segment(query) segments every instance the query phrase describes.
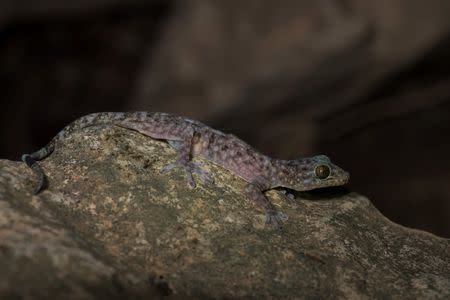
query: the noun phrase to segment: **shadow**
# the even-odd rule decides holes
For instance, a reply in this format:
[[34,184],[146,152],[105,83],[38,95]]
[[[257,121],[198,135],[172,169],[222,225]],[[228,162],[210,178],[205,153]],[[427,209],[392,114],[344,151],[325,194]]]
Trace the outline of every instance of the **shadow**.
[[293,190],[288,192],[291,193],[296,197],[294,198],[300,198],[312,201],[327,200],[338,198],[347,195],[351,192],[350,190],[344,187],[338,186],[340,187],[330,187],[317,189],[308,191],[304,191],[300,192]]

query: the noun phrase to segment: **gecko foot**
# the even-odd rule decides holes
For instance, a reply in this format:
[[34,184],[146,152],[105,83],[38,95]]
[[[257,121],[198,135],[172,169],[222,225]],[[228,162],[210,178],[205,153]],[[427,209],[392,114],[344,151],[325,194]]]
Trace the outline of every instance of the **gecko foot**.
[[277,229],[282,229],[283,225],[284,222],[287,221],[288,217],[286,214],[280,211],[273,210],[275,211],[270,211],[266,213],[266,223],[267,225],[275,227]]
[[280,189],[281,193],[283,193],[286,197],[288,199],[292,201],[293,200],[295,200],[295,195],[292,193],[285,189]]
[[203,168],[204,164],[201,162],[190,162],[190,164],[192,167],[191,172],[197,174],[202,182],[203,183],[209,185],[210,185],[214,183],[214,179],[211,173]]
[[167,165],[162,168],[161,171],[163,173],[167,172],[175,168],[183,168],[186,172],[187,180],[189,188],[195,188],[196,184],[193,178],[192,174],[197,174],[202,182],[205,184],[210,184],[214,183],[214,180],[210,173],[202,168],[203,164],[199,162],[194,162],[190,161],[186,163],[175,162]]

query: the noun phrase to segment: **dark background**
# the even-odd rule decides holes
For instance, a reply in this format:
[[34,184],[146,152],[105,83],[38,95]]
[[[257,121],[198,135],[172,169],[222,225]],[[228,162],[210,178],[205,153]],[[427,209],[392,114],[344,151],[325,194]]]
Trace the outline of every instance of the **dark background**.
[[268,1],[225,1],[61,0],[1,0],[0,8],[0,157],[17,160],[22,153],[33,151],[44,145],[63,127],[76,118],[89,112],[143,110],[172,112],[201,120],[216,128],[236,134],[263,152],[282,159],[325,153],[351,173],[350,189],[368,196],[378,209],[391,219],[403,225],[430,231],[441,236],[450,237],[450,0],[418,1],[414,0]]

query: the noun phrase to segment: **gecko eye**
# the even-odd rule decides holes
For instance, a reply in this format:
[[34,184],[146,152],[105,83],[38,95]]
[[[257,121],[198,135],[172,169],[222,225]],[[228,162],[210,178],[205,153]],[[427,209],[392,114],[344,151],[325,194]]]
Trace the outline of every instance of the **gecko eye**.
[[330,169],[330,167],[326,165],[317,165],[319,166],[315,167],[315,174],[318,178],[323,180],[324,179],[328,178],[331,172]]

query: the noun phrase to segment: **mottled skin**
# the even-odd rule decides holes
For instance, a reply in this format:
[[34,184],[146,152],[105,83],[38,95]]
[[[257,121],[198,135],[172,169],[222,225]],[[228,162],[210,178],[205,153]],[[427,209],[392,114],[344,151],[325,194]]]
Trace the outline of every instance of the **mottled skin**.
[[224,133],[213,129],[199,122],[182,117],[163,113],[135,112],[126,113],[116,112],[104,112],[83,116],[67,126],[45,147],[31,154],[24,154],[21,159],[34,171],[38,178],[38,183],[35,194],[43,189],[46,183],[46,178],[43,171],[36,161],[43,159],[52,153],[56,144],[76,130],[97,125],[113,125],[137,131],[151,138],[165,140],[179,153],[175,162],[164,167],[161,171],[166,172],[176,167],[185,169],[189,186],[196,187],[192,174],[198,174],[202,182],[213,183],[212,178],[208,172],[201,168],[201,164],[192,161],[192,156],[200,156],[227,169],[248,182],[245,190],[249,197],[266,211],[266,223],[281,228],[283,221],[288,218],[282,213],[278,211],[264,194],[264,191],[277,187],[284,187],[299,191],[309,190],[323,187],[343,185],[349,180],[349,174],[331,162],[328,157],[321,155],[293,160],[284,160],[274,159],[260,153],[234,135]]

